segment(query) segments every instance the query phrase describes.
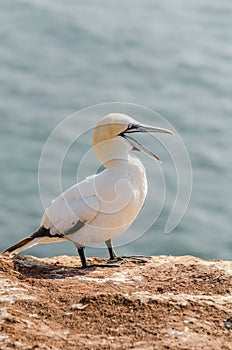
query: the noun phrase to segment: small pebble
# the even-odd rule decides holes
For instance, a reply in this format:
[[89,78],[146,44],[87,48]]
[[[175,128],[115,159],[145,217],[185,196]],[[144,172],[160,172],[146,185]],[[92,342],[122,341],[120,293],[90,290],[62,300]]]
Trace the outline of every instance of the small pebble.
[[75,304],[73,304],[71,308],[74,310],[81,310],[85,309],[88,305],[89,304],[85,304],[77,303]]
[[6,307],[5,309],[5,307],[1,307],[3,308],[0,308],[0,320],[6,320],[10,318],[9,312],[8,314]]
[[232,317],[228,318],[225,322],[224,320],[224,327],[230,330],[232,329]]

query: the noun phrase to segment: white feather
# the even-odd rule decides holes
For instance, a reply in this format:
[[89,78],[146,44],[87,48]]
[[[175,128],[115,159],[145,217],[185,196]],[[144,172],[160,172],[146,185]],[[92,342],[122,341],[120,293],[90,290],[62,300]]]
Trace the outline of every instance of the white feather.
[[129,161],[125,161],[120,159],[114,161],[114,166],[107,169],[101,173],[90,177],[72,187],[51,202],[51,206],[46,210],[41,222],[41,225],[49,229],[52,235],[59,233],[65,234],[69,230],[80,220],[86,224],[76,232],[66,238],[82,245],[104,241],[122,234],[130,225],[134,220],[143,205],[147,191],[147,185],[145,171],[141,162],[135,157],[130,156]]

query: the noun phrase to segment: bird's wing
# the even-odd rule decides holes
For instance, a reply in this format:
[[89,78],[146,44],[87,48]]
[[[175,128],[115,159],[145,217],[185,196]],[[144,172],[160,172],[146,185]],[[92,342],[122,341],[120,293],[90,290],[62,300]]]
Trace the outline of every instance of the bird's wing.
[[82,181],[74,185],[61,194],[52,201],[53,204],[57,201],[63,200],[68,201],[76,200],[80,199],[94,195],[96,191],[95,188],[95,180],[98,175],[98,174],[88,177]]
[[93,195],[81,199],[75,200],[66,201],[62,200],[52,203],[50,207],[46,210],[44,215],[42,219],[41,226],[42,226],[50,230],[50,235],[58,235],[56,234],[68,235],[72,234],[80,230],[86,223],[90,223],[98,214],[100,209],[100,202],[97,196]]
[[49,208],[47,208],[42,218],[41,222],[41,226],[49,229],[51,234],[54,235],[61,233],[62,234],[70,234],[78,231],[85,223],[89,223],[95,218],[98,213],[100,209],[100,201],[96,194],[95,178],[99,175],[94,175],[71,187],[56,198],[52,202]]

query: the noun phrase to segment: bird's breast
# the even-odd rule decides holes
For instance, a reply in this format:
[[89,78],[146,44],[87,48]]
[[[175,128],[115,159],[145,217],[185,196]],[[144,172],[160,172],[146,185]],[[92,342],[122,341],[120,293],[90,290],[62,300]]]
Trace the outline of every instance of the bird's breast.
[[103,175],[96,179],[96,187],[97,195],[100,200],[101,205],[100,208],[101,215],[105,215],[105,223],[111,225],[113,221],[117,221],[118,224],[125,225],[134,220],[144,203],[147,192],[147,182],[144,167],[140,164],[129,163],[125,166],[107,170]]

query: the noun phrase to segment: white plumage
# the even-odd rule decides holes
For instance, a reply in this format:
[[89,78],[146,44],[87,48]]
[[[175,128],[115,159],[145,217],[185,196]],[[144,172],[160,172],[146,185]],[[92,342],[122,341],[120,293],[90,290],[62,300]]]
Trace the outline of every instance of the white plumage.
[[40,228],[30,237],[26,238],[15,245],[3,251],[17,253],[38,243],[45,243],[65,240],[72,241],[77,247],[84,267],[87,267],[83,247],[91,243],[101,242],[105,241],[109,250],[111,260],[113,260],[116,256],[111,243],[111,239],[123,233],[133,222],[144,204],[147,192],[147,182],[145,170],[143,165],[139,159],[129,152],[133,150],[142,151],[159,161],[159,158],[136,141],[127,135],[130,133],[139,132],[160,132],[173,134],[169,130],[142,125],[137,122],[128,116],[116,113],[112,113],[101,120],[97,125],[93,133],[93,145],[97,156],[106,169],[99,174],[94,175],[73,186],[53,200],[49,208],[47,208],[42,218]]
[[46,210],[40,225],[50,230],[51,235],[62,233],[65,235],[78,221],[85,222],[84,227],[80,230],[69,235],[69,239],[71,239],[78,244],[83,245],[105,241],[109,239],[117,236],[125,231],[137,215],[143,204],[147,193],[147,185],[145,171],[143,165],[137,159],[136,163],[132,160],[127,162],[120,160],[115,160],[114,166],[81,182],[65,192],[53,201],[50,207]]

